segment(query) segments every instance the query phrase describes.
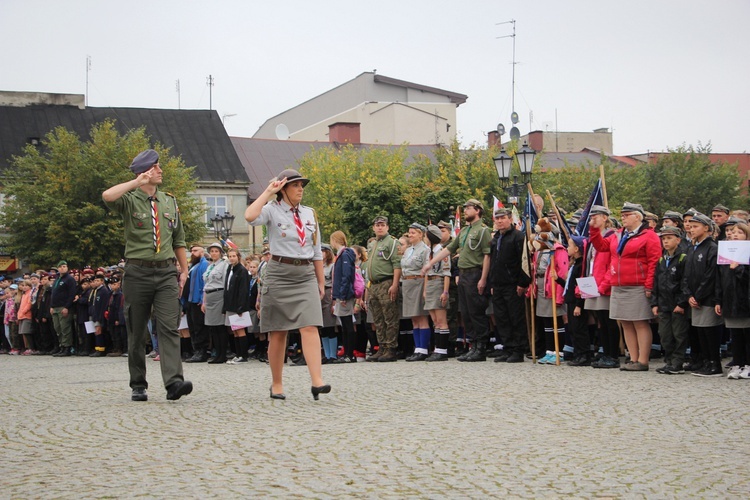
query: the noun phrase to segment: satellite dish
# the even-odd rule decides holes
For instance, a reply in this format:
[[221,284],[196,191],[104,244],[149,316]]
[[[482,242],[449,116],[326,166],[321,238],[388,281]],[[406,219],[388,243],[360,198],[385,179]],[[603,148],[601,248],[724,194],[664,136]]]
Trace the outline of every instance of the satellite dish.
[[279,140],[285,140],[289,139],[290,135],[290,132],[288,128],[285,124],[281,123],[276,126],[275,131],[276,138]]
[[511,120],[514,125],[518,123],[519,121],[519,117],[518,115],[514,110],[511,115]]
[[497,126],[497,129],[496,129],[499,135],[504,135],[506,131],[505,128],[505,126],[501,123],[500,122]]
[[518,128],[516,127],[512,127],[510,131],[510,136],[511,140],[518,140],[520,137],[520,132]]

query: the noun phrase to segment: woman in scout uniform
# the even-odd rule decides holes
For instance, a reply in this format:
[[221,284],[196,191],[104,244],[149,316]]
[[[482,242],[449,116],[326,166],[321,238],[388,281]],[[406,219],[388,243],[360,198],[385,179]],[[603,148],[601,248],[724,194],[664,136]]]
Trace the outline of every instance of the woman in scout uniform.
[[[424,294],[425,308],[429,313],[433,322],[435,333],[435,348],[433,354],[424,360],[430,362],[439,361],[446,361],[448,357],[448,349],[450,333],[447,320],[447,310],[451,273],[451,260],[446,256],[443,260],[433,265],[425,278],[425,290]],[[427,238],[432,246],[430,251],[429,258],[439,253],[443,248],[441,244],[442,234],[440,228],[431,224],[427,229]]]
[[311,379],[311,393],[316,401],[320,393],[329,393],[332,387],[324,383],[322,378],[320,344],[318,328],[323,326],[321,303],[325,285],[319,228],[314,210],[301,204],[304,188],[309,181],[294,170],[288,169],[281,172],[259,197],[246,209],[245,218],[253,226],[266,225],[271,256],[260,292],[261,307],[260,316],[261,332],[270,332],[269,356],[272,378],[270,397],[274,399],[284,399],[282,375],[286,349],[288,330],[300,329],[304,355]]
[[210,244],[207,248],[211,261],[203,275],[204,283],[204,293],[201,308],[205,315],[204,324],[208,329],[214,352],[214,356],[208,360],[208,364],[220,364],[228,362],[226,356],[228,343],[227,332],[225,326],[226,319],[224,312],[224,287],[229,265],[227,261],[223,259],[224,251],[219,242]]
[[430,341],[430,331],[427,312],[424,307],[424,292],[425,280],[420,274],[422,268],[429,259],[430,249],[423,241],[426,229],[422,224],[414,223],[409,226],[407,240],[408,245],[403,254],[401,260],[402,312],[403,316],[411,318],[414,343],[414,353],[405,359],[408,361],[422,361],[427,358]]

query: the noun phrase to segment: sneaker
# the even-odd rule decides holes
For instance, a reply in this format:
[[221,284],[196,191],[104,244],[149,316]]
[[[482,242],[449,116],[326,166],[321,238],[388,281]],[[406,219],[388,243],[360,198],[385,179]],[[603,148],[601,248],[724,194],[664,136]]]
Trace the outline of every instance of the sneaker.
[[160,361],[160,355],[157,353],[155,357],[153,357],[153,361]]
[[21,354],[20,350],[16,349],[12,349],[9,354],[12,355],[19,355]]
[[32,354],[32,353],[31,349],[27,349],[20,354],[20,355],[24,356],[28,356]]
[[671,367],[670,366],[669,364],[665,364],[665,365],[661,367],[656,369],[655,371],[660,374],[665,374],[667,369]]
[[234,363],[236,364],[247,363],[248,361],[248,359],[247,358],[237,357],[234,359]]
[[151,351],[151,352],[147,354],[148,359],[149,358],[153,358],[157,356],[159,354],[154,350]]
[[745,365],[742,369],[740,374],[740,378],[743,379],[750,379],[750,365]]
[[602,356],[598,362],[590,364],[593,368],[607,369],[611,369],[620,368],[620,363],[618,359],[611,358],[607,356]]
[[685,370],[680,366],[675,366],[669,365],[665,367],[665,371],[663,373],[672,375],[677,374],[684,374]]
[[537,361],[538,364],[555,364],[556,362],[556,357],[554,353],[550,351],[547,351],[546,355]]
[[742,371],[743,368],[737,365],[733,366],[732,366],[728,374],[727,373],[727,378],[730,379],[738,380]]
[[723,376],[723,369],[719,363],[708,361],[703,369],[699,371],[694,371],[692,374],[696,376],[705,377],[718,377]]
[[575,367],[586,366],[591,366],[591,358],[586,354],[581,354],[566,363],[569,366]]

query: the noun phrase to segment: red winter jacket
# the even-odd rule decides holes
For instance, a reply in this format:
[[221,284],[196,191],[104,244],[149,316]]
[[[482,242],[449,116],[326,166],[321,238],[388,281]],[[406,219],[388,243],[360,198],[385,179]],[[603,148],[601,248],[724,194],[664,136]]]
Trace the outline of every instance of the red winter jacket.
[[603,239],[599,228],[590,228],[590,241],[598,252],[610,252],[610,278],[612,286],[643,286],[648,290],[652,289],[656,267],[662,252],[661,242],[659,237],[651,228],[644,225],[637,234],[630,238],[623,250],[622,255],[618,255],[617,249],[622,236],[623,228]]
[[[611,296],[611,279],[610,266],[611,256],[609,251],[602,252],[597,250],[593,256],[593,268],[589,274],[590,260],[587,264],[586,275],[594,277],[596,282],[599,293],[603,296]],[[613,229],[607,229],[603,237],[605,240],[610,237],[615,238],[615,233]]]

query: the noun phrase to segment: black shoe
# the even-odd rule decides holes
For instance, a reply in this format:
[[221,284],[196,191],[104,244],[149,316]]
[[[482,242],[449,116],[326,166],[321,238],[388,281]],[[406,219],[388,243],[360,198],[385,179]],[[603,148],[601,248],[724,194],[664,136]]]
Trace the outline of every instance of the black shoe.
[[208,360],[208,364],[222,364],[226,363],[227,359],[225,358],[221,358],[215,357]]
[[576,367],[585,366],[591,366],[591,359],[588,355],[582,354],[567,362],[568,366]]
[[147,401],[148,399],[147,393],[145,388],[134,388],[132,391],[131,400],[140,402],[143,401]]
[[422,361],[426,360],[429,356],[427,354],[419,353],[414,353],[413,355],[407,358],[406,357],[406,361]]
[[713,361],[708,361],[703,369],[698,371],[694,371],[692,374],[696,376],[705,377],[719,377],[723,376],[723,370],[720,363]]
[[522,353],[518,352],[514,352],[510,354],[506,360],[506,363],[519,363],[524,362],[524,356]]
[[317,386],[312,386],[311,388],[311,392],[315,401],[319,400],[319,394],[326,394],[331,392],[331,386],[327,384],[326,385],[315,387]]
[[53,356],[58,354],[61,350],[62,349],[58,346],[50,352],[51,353],[49,354]]
[[706,361],[692,361],[684,366],[684,370],[687,371],[699,371],[703,369],[706,363]]
[[190,381],[179,381],[170,385],[167,389],[167,393],[166,400],[177,400],[184,396],[188,395],[192,392],[193,386]]
[[660,374],[664,374],[668,372],[665,371],[671,366],[667,364],[665,364],[665,365],[661,367],[656,369],[655,371]]
[[505,351],[497,349],[493,349],[488,353],[487,354],[487,358],[496,358],[504,354],[506,352]]
[[89,357],[104,357],[105,355],[104,351],[93,351],[90,355],[89,353]]
[[467,360],[468,357],[472,355],[476,351],[476,347],[472,346],[469,350],[460,355],[456,358],[457,360],[462,362]]
[[475,362],[486,361],[486,345],[482,343],[477,343],[476,347],[473,352],[467,356],[464,360],[466,362]]
[[[508,351],[502,350],[503,351],[499,351],[499,354],[495,356],[495,362],[507,362],[508,358],[510,358],[510,357],[512,353]],[[488,354],[487,356],[488,358],[493,357]]]
[[306,366],[307,364],[303,356],[299,357],[291,366]]
[[86,350],[82,351],[79,351],[77,354],[77,356],[86,357],[90,356],[91,352]]
[[446,354],[444,354],[433,352],[429,357],[425,359],[426,362],[443,361],[447,361],[450,357]]
[[206,362],[209,358],[205,355],[206,354],[202,355],[196,353],[191,357],[185,360],[186,363],[202,363]]
[[283,393],[274,394],[272,391],[272,387],[273,386],[269,387],[270,398],[272,399],[285,400],[286,398],[285,394]]
[[668,374],[672,375],[677,374],[684,374],[685,370],[680,366],[676,366],[666,365],[663,372],[664,374]]
[[71,351],[70,353],[70,348],[66,347],[67,348],[62,348],[62,350],[53,356],[56,357],[68,357],[72,355]]

